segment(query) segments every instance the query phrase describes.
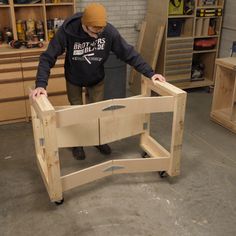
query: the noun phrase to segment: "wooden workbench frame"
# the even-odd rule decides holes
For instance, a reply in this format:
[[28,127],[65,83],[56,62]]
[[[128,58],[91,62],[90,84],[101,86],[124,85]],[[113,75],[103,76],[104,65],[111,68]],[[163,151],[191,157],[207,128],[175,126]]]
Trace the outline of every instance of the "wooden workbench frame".
[[[160,171],[166,171],[169,176],[175,176],[180,174],[180,165],[186,98],[186,92],[168,83],[158,82],[154,85],[152,81],[142,76],[142,92],[140,96],[131,97],[123,99],[114,99],[86,105],[76,106],[68,106],[60,107],[55,109],[50,103],[48,99],[43,95],[35,100],[31,100],[32,119],[37,160],[38,165],[50,198],[54,203],[63,200],[63,192],[86,183],[114,174]],[[99,145],[135,135],[140,134],[140,146],[151,158],[144,158],[110,160],[76,172],[61,176],[60,167],[59,154],[58,149],[62,147],[85,146]],[[172,134],[170,151],[168,151],[150,136],[149,129],[150,119],[150,113],[155,113],[157,112],[173,112]],[[161,96],[150,97],[152,91]]]

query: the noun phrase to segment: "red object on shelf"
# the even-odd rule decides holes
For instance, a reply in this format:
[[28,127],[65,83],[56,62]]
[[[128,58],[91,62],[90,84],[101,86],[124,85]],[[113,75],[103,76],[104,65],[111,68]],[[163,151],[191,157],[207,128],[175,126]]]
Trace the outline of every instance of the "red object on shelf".
[[214,49],[217,44],[217,38],[212,38],[210,39],[203,39],[195,40],[194,45],[194,50],[205,50]]

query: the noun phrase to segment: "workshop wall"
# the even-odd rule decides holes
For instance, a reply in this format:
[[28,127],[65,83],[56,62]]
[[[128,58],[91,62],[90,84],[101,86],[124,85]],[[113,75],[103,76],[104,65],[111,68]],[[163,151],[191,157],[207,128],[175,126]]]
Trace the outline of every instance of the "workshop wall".
[[138,35],[137,26],[143,20],[146,13],[146,9],[147,1],[143,0],[131,0],[133,1],[121,0],[117,1],[113,0],[103,0],[99,1],[93,0],[77,0],[77,5],[76,3],[77,11],[83,11],[84,7],[88,4],[92,2],[99,2],[103,4],[106,8],[108,13],[108,21],[114,25],[117,28],[121,34],[130,44],[135,45],[137,40]]
[[228,57],[230,54],[230,50],[233,41],[236,41],[236,1],[234,0],[227,0],[225,4],[224,18],[223,22],[222,33],[221,43],[220,50],[220,57]]

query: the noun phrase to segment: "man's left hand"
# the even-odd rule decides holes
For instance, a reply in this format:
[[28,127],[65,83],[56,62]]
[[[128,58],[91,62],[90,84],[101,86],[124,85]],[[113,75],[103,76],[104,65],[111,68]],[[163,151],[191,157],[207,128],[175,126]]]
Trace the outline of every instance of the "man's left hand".
[[155,81],[165,82],[166,81],[165,77],[164,77],[160,74],[157,74],[153,75],[151,79],[152,79],[153,83],[157,82]]

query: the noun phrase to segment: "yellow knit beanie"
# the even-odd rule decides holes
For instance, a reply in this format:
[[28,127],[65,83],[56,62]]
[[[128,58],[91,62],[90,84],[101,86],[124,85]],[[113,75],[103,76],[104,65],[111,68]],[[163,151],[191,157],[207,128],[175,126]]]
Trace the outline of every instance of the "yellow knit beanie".
[[96,3],[90,3],[85,9],[81,21],[82,19],[82,24],[87,25],[85,26],[101,27],[105,27],[107,23],[107,15],[106,10],[102,4]]

